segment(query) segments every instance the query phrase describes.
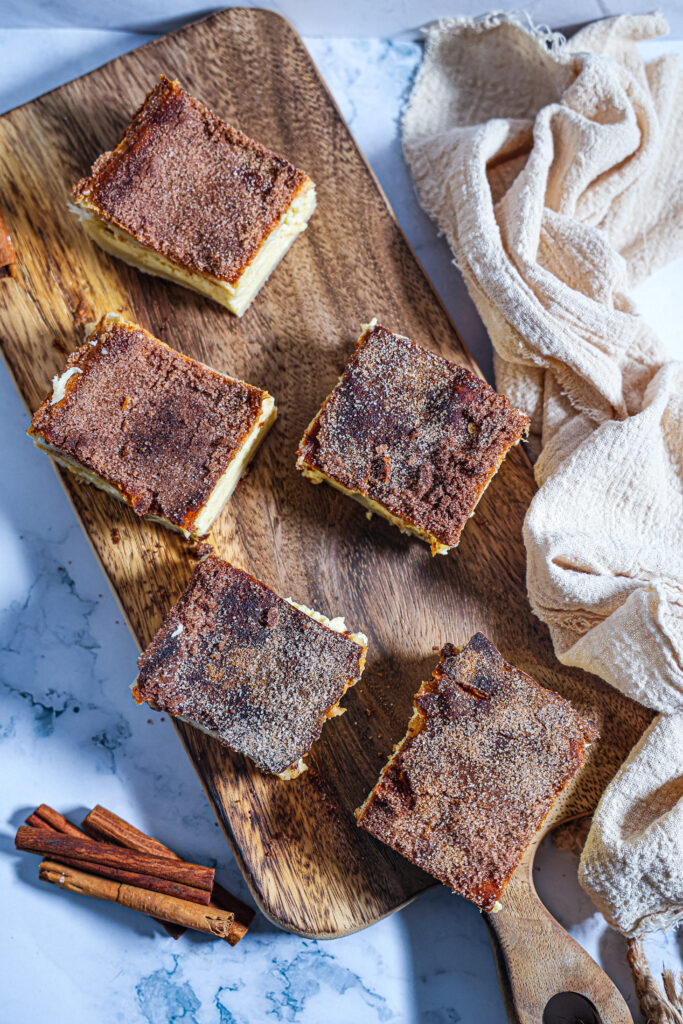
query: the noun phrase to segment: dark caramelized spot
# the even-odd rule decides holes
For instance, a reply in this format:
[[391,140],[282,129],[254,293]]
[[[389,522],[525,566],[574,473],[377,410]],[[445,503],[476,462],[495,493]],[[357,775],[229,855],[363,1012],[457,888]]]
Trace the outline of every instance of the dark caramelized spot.
[[274,606],[267,610],[265,617],[265,623],[268,627],[273,628],[278,625],[279,621],[279,612],[278,607]]
[[377,325],[365,331],[339,383],[304,436],[299,449],[299,465],[317,469],[345,487],[381,504],[392,514],[416,526],[447,546],[456,546],[465,523],[508,449],[528,431],[528,417],[471,372]]
[[390,762],[358,820],[361,826],[485,910],[493,909],[532,838],[558,795],[584,761],[586,744],[597,737],[597,728],[574,711],[570,704],[503,660],[489,640],[479,632],[459,653],[453,645],[446,645],[431,680],[423,684],[414,701],[421,717]]
[[176,83],[161,75],[161,82],[149,93],[114,151],[99,156],[89,176],[80,180],[73,189],[75,200],[94,210],[101,219],[122,228],[136,240],[187,269],[235,283],[308,178],[302,171],[223,121]]
[[251,758],[259,767],[274,773],[283,772],[299,761],[319,736],[330,709],[337,704],[347,686],[356,682],[362,673],[364,649],[346,634],[334,632],[284,600],[248,574],[211,555],[196,568],[191,583],[139,661],[138,697],[173,715],[179,715],[216,734],[225,745]]

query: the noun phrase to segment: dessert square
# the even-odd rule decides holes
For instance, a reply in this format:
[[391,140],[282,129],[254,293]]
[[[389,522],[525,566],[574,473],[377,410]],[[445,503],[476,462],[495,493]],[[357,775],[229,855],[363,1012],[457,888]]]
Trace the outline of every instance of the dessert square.
[[338,705],[348,688],[361,679],[368,641],[364,634],[347,632],[343,618],[332,619],[277,595],[262,582],[211,554],[196,567],[192,581],[138,662],[139,675],[133,687],[134,699],[198,727],[233,750],[250,758],[258,768],[288,780],[307,769],[303,759],[319,736],[326,720],[345,711]]
[[594,723],[581,717],[565,699],[547,689],[505,661],[486,636],[477,632],[461,650],[446,644],[431,680],[423,683],[415,698],[415,710],[405,737],[396,747],[379,780],[356,815],[359,825],[485,911],[499,910],[498,902],[525,850],[561,792],[584,761],[586,747],[598,734]]
[[52,379],[53,388],[33,417],[28,433],[36,445],[65,467],[133,507],[136,513],[195,537],[205,535],[225,505],[276,416],[275,400],[265,391],[229,377],[179,353],[116,313],[109,313],[86,330],[86,342],[69,357],[65,371]]
[[75,209],[88,233],[104,250],[147,273],[160,276],[203,293],[241,316],[313,214],[316,205],[315,186],[304,172],[219,118],[178,84],[162,75],[159,84],[149,93],[114,150],[100,156],[88,174],[74,186]]
[[508,400],[469,370],[425,349],[405,337],[393,333],[373,320],[363,331],[343,375],[304,434],[298,450],[297,466],[313,483],[327,482],[407,532],[431,544],[432,554],[444,554],[458,544],[463,527],[507,453],[528,432],[529,420],[524,412],[512,408]]
[[0,279],[10,277],[16,276],[16,257],[12,241],[2,214],[0,211]]

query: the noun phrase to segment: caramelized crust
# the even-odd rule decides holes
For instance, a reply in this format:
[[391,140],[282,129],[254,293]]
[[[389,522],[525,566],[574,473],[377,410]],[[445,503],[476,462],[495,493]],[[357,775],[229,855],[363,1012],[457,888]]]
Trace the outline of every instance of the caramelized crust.
[[66,368],[64,397],[56,403],[54,393],[46,398],[35,414],[28,433],[39,441],[109,483],[138,514],[159,517],[191,534],[196,517],[259,418],[266,392],[221,374],[169,348],[140,327],[111,314],[102,318],[87,342],[69,356]]
[[457,545],[463,527],[506,453],[528,430],[529,419],[472,372],[374,323],[363,332],[341,379],[306,432],[298,449],[298,468],[324,474],[332,482],[378,504],[431,541],[449,547]]
[[500,898],[524,852],[554,802],[585,759],[585,745],[597,737],[596,725],[577,714],[569,703],[505,661],[486,637],[478,632],[460,651],[446,644],[431,681],[423,683],[415,698],[415,714],[405,739],[399,745],[365,804],[356,813],[359,825],[483,909],[490,912]]
[[234,284],[308,179],[305,173],[219,118],[180,86],[162,75],[159,83],[148,95],[113,152],[105,152],[94,164],[90,174],[73,187],[75,202],[94,212],[101,219],[122,229],[139,243],[157,251],[181,267]]
[[216,736],[223,744],[248,757],[260,768],[275,774],[296,771],[297,763],[311,748],[348,687],[356,683],[362,674],[366,648],[345,632],[337,632],[290,604],[251,576],[210,554],[196,569],[191,582],[138,662],[140,675],[133,692],[137,702],[147,701],[155,708],[185,719]]
[[2,213],[0,211],[0,278],[15,276],[16,258],[11,238],[7,229]]

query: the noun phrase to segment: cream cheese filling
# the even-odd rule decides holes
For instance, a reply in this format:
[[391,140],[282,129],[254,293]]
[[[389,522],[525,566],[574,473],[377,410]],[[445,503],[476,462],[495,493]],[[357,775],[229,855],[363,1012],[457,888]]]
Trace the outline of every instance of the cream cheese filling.
[[203,536],[208,533],[212,525],[233,493],[243,474],[276,418],[277,410],[272,396],[265,392],[258,418],[229,464],[225,472],[219,479],[211,493],[195,518],[191,533],[196,536]]
[[69,379],[75,375],[84,373],[82,369],[78,367],[71,367],[60,375],[57,375],[52,378],[52,394],[50,402],[51,406],[57,404],[65,397],[66,391],[66,385]]
[[305,605],[296,602],[290,598],[286,598],[287,603],[296,608],[316,621],[337,633],[346,633],[351,640],[360,646],[367,647],[368,643],[368,638],[363,632],[350,633],[347,631],[344,617],[340,616],[330,619],[322,613],[316,611]]
[[101,219],[95,208],[87,205],[70,205],[70,209],[78,216],[85,230],[98,245],[107,252],[146,273],[164,278],[199,292],[218,302],[240,318],[244,313],[257,293],[298,236],[304,231],[316,207],[316,193],[314,183],[307,180],[261,245],[236,282],[230,283],[212,275],[195,272],[182,267],[160,253],[136,240],[124,230]]

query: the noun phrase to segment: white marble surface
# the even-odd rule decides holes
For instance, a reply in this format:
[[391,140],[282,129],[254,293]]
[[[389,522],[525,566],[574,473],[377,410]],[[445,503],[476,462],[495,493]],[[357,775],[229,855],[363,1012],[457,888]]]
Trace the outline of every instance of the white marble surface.
[[[317,37],[395,37],[400,34],[414,36],[425,23],[446,16],[476,16],[487,10],[527,10],[537,24],[548,24],[557,29],[620,13],[637,13],[661,8],[669,18],[673,34],[681,36],[683,28],[683,7],[678,0],[666,0],[658,4],[632,0],[530,0],[525,4],[504,0],[486,5],[479,0],[380,0],[347,0],[343,3],[322,3],[311,0],[245,0],[241,5],[273,9],[291,21],[302,35]],[[77,0],[2,0],[2,25],[11,29],[40,26],[63,28],[112,29],[160,34],[188,21],[227,5],[222,3],[207,4],[199,0],[118,0],[114,3],[101,4]]]
[[[485,928],[475,908],[439,888],[364,933],[331,942],[313,942],[282,933],[259,915],[247,938],[236,949],[189,934],[174,944],[156,924],[122,909],[52,891],[37,881],[37,858],[13,853],[12,834],[30,808],[43,800],[74,816],[97,801],[104,803],[191,858],[216,864],[221,882],[247,899],[246,889],[196,779],[168,722],[133,707],[127,686],[135,671],[136,649],[49,462],[23,436],[28,418],[6,372],[0,370],[0,477],[9,483],[0,496],[0,883],[5,898],[1,925],[0,1024],[119,1022],[127,1024],[258,1024],[262,1021],[339,1022],[501,1023],[505,1020]],[[485,370],[490,370],[490,345],[449,259],[448,251],[416,204],[398,145],[397,116],[421,51],[409,29],[453,5],[428,2],[335,5],[334,12],[296,0],[277,5],[314,37],[305,40],[393,205],[401,223],[469,345]],[[7,109],[139,43],[162,25],[192,11],[186,4],[121,3],[113,10],[80,3],[5,1],[0,32],[0,110]],[[547,846],[537,857],[537,886],[548,906],[615,979],[638,1017],[621,937],[609,930],[576,883],[576,860]],[[682,265],[661,272],[639,290],[644,313],[673,348],[680,317],[673,305]],[[534,3],[535,15],[558,26],[614,11],[604,0]],[[650,938],[646,946],[653,969],[681,964],[676,935],[671,933]],[[321,38],[321,35],[365,33],[404,32],[398,40]],[[680,20],[680,3],[665,11]],[[479,8],[462,2],[459,9],[471,13]]]

